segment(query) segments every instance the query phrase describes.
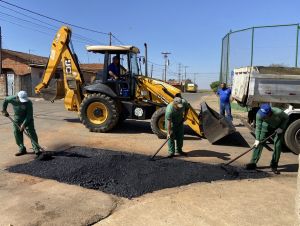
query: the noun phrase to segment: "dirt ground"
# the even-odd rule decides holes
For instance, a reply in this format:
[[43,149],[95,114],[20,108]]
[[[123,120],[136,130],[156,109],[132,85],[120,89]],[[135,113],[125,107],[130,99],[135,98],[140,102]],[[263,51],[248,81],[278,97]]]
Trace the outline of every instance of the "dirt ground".
[[[11,125],[7,119],[1,117],[0,124],[1,141],[0,172],[0,225],[137,225],[295,225],[295,201],[298,164],[298,157],[291,153],[283,153],[280,162],[281,175],[276,176],[272,175],[268,167],[272,153],[265,149],[259,164],[264,175],[260,178],[252,177],[250,172],[248,177],[229,180],[219,177],[215,180],[200,181],[193,183],[158,189],[130,199],[96,190],[83,188],[79,186],[62,183],[57,181],[23,174],[10,173],[6,169],[17,164],[27,163],[33,160],[33,155],[29,154],[25,156],[15,157],[14,154],[17,150],[13,137]],[[36,99],[34,100],[35,122],[41,145],[48,151],[65,150],[72,146],[119,151],[150,156],[163,143],[151,131],[149,122],[128,120],[121,126],[112,132],[105,134],[90,133],[79,121],[75,113],[65,111],[61,100],[53,104]],[[217,145],[211,145],[207,140],[198,138],[188,133],[185,138],[184,149],[190,155],[182,160],[196,163],[209,164],[216,166],[229,160],[248,148],[247,144],[252,144],[255,140],[246,128],[241,123],[237,118],[234,123],[241,136],[234,136]],[[202,94],[189,94],[185,97],[192,103],[198,109]],[[232,164],[240,168],[249,161],[250,153]],[[217,108],[217,101],[214,96],[204,97],[212,108]],[[159,156],[166,156],[167,150],[165,146]],[[209,179],[218,171],[213,171],[211,175],[205,172],[205,176]],[[26,137],[27,148],[31,147]],[[236,111],[235,114],[245,114]]]

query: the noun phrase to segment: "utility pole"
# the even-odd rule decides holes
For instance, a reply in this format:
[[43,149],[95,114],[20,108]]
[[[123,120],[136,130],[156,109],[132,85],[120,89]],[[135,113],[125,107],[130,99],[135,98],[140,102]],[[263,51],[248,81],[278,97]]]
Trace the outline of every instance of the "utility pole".
[[1,25],[0,28],[0,77],[2,74],[2,36]]
[[167,73],[168,59],[168,55],[172,53],[169,52],[162,52],[161,54],[165,55],[164,56],[165,61],[164,68],[164,75],[162,80],[165,81],[167,81]]
[[151,79],[153,76],[153,63],[151,66]]
[[194,73],[194,76],[193,83],[196,84],[196,77],[197,73]]
[[31,56],[32,54],[32,52],[36,51],[32,49],[28,49],[29,56],[29,60],[30,62],[28,63],[34,63]]
[[185,82],[186,80],[186,69],[190,66],[184,66],[185,70]]
[[180,84],[181,80],[181,68],[182,64],[180,62],[178,65],[178,81]]
[[111,47],[112,43],[112,34],[113,33],[109,32],[109,44]]

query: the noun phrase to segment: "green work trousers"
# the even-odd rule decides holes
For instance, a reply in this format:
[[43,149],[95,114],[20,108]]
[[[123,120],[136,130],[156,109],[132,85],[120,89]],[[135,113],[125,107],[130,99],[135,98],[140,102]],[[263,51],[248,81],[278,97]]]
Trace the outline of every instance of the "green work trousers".
[[[271,162],[270,165],[273,168],[277,168],[280,157],[284,137],[284,133],[280,133],[282,134],[276,134],[274,140],[274,149]],[[256,164],[259,160],[260,159],[263,147],[263,145],[261,144],[256,148],[254,150],[252,156],[251,163],[255,163]],[[268,135],[269,134],[265,131],[262,131],[259,139],[261,141],[265,139]]]
[[[34,122],[32,119],[25,128],[31,139],[32,146],[35,153],[39,152],[39,147],[35,144],[38,144],[38,139],[34,126]],[[23,152],[26,150],[24,145],[23,136],[23,132],[21,132],[17,126],[18,125],[13,124],[15,140],[17,145],[19,146],[19,152]],[[16,123],[20,126],[22,125],[23,121],[24,120],[16,119],[15,118]],[[36,142],[33,142],[34,141]]]
[[[174,154],[176,149],[176,151],[178,153],[182,152],[183,143],[184,137],[184,128],[183,124],[177,127],[172,129],[172,133],[170,138],[168,142],[168,150],[170,154]],[[176,142],[176,148],[175,147],[175,140]]]

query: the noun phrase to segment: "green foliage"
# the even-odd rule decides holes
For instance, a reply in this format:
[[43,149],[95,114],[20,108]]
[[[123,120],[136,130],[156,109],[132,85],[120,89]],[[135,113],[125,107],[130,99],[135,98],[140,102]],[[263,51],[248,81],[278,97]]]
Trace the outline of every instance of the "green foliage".
[[219,87],[221,82],[219,81],[214,81],[216,82],[212,82],[210,85],[211,89],[215,92],[217,92],[218,88]]

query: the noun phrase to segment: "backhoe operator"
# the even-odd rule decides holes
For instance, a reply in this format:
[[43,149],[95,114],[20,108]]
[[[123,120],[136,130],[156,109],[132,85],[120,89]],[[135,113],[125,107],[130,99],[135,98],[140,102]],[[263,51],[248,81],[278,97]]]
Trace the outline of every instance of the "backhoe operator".
[[120,60],[119,56],[115,56],[113,57],[113,61],[108,67],[108,72],[111,79],[116,80],[120,79],[121,77],[121,73],[120,69],[121,70],[126,72],[126,69],[121,65],[120,64]]
[[[175,151],[180,155],[184,155],[184,156],[188,155],[186,153],[182,151],[184,135],[184,122],[186,119],[187,113],[189,108],[189,104],[183,99],[179,97],[175,97],[173,101],[174,102],[169,103],[166,109],[165,118],[165,126],[167,131],[167,135],[169,139],[168,144],[168,150],[169,154],[168,157],[170,158],[174,157],[175,153]],[[175,139],[176,141],[176,151],[175,148]]]
[[35,153],[38,157],[41,153],[39,147],[35,144],[38,144],[38,138],[34,127],[33,110],[32,102],[29,99],[25,91],[21,91],[15,96],[10,96],[6,98],[3,103],[2,111],[2,115],[8,117],[9,113],[7,112],[7,108],[8,104],[13,105],[14,112],[15,114],[14,118],[17,125],[13,124],[15,140],[17,145],[19,146],[19,151],[14,155],[19,156],[23,155],[27,153],[23,141],[23,132],[25,128],[31,138],[36,142],[32,142],[32,146]]

